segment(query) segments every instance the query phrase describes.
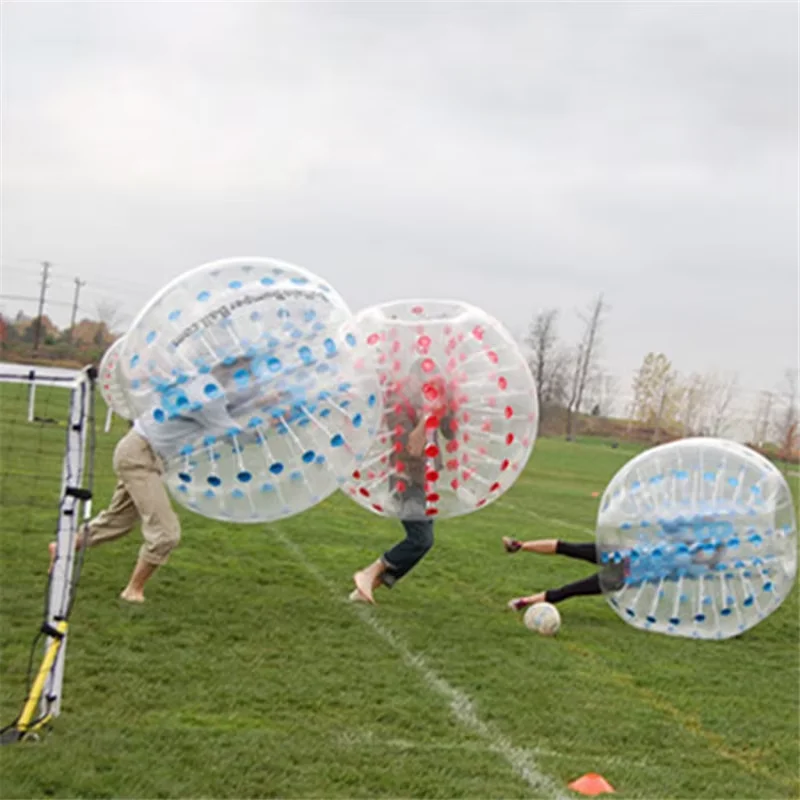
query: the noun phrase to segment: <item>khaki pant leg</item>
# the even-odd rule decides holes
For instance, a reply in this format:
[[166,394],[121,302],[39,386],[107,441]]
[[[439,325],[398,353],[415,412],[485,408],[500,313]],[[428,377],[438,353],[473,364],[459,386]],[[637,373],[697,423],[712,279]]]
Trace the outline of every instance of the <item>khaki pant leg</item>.
[[135,437],[130,447],[119,460],[119,475],[141,519],[143,537],[145,541],[139,553],[139,559],[154,565],[163,565],[180,541],[180,523],[173,509],[163,478],[163,465],[147,441],[134,432],[128,435]]
[[87,542],[88,546],[94,546],[120,538],[129,533],[139,521],[139,513],[124,483],[120,480],[117,484],[110,503],[107,508],[101,511],[88,525],[88,531]]

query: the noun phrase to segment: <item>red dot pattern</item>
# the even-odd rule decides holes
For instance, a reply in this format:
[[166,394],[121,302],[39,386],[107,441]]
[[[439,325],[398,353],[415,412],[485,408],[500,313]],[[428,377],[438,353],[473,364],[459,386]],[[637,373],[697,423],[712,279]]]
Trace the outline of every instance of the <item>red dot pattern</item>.
[[[522,448],[528,449],[533,437],[526,435],[536,416],[526,407],[525,390],[521,389],[518,354],[508,348],[507,338],[498,339],[492,326],[478,323],[462,329],[434,320],[439,306],[406,305],[396,319],[404,321],[384,330],[377,324],[367,337],[367,343],[375,348],[382,387],[387,394],[389,414],[395,421],[379,436],[376,445],[381,449],[370,461],[380,472],[357,470],[352,474],[359,498],[370,498],[366,505],[379,513],[396,513],[383,498],[407,493],[414,485],[425,490],[425,515],[429,517],[450,513],[453,503],[480,508],[505,491],[517,475]],[[423,427],[421,450],[415,455],[409,453],[411,430],[421,422]],[[422,383],[410,371],[416,363]]]

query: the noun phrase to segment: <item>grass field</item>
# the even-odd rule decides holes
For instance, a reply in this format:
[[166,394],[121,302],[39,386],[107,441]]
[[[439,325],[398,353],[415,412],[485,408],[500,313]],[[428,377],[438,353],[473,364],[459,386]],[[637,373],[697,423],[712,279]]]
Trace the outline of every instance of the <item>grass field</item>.
[[[139,549],[139,535],[89,552],[70,632],[63,713],[45,741],[0,749],[2,797],[414,797],[463,798],[571,796],[565,784],[586,772],[601,772],[617,789],[619,798],[798,798],[798,715],[800,711],[797,590],[774,616],[740,638],[715,644],[640,633],[619,620],[601,598],[575,599],[562,605],[563,631],[552,641],[532,634],[503,606],[511,596],[564,583],[587,574],[587,565],[560,559],[502,553],[500,536],[588,538],[598,502],[591,497],[635,451],[598,442],[540,441],[525,473],[506,497],[483,512],[438,525],[436,547],[411,575],[371,609],[346,602],[352,572],[399,538],[400,525],[372,517],[341,495],[310,512],[269,527],[224,526],[183,512],[184,543],[150,585],[147,605],[133,608],[117,601]],[[29,644],[40,622],[48,543],[53,527],[62,427],[21,424],[20,387],[0,387],[2,403],[2,653],[1,722],[11,722],[22,703]],[[98,434],[96,497],[100,508],[112,491],[111,452],[123,427],[119,422],[111,434]],[[52,389],[47,416],[65,418]]]

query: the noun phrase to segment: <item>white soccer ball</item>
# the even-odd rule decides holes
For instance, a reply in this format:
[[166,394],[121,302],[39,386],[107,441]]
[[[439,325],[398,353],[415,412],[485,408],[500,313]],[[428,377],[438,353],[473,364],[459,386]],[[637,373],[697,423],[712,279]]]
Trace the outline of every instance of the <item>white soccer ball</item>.
[[527,609],[524,615],[524,623],[528,629],[546,636],[553,636],[559,631],[561,623],[560,613],[554,605],[546,602],[542,602],[534,604]]

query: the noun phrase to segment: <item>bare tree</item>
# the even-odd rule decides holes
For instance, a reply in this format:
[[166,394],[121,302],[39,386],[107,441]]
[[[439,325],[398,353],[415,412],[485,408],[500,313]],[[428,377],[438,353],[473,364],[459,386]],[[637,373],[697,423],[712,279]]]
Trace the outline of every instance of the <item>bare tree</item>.
[[121,311],[119,302],[110,298],[104,298],[96,303],[95,310],[98,321],[104,323],[109,332],[113,331],[123,323],[124,316]]
[[591,373],[587,382],[584,407],[592,409],[593,416],[608,417],[613,415],[618,397],[620,381],[617,376],[605,372],[599,368],[594,368]]
[[540,413],[544,418],[548,409],[565,405],[566,401],[569,365],[567,353],[558,341],[557,324],[558,311],[554,308],[540,312],[532,321],[525,342],[530,350],[530,366],[536,382]]
[[602,416],[607,417],[614,416],[618,411],[618,399],[621,381],[618,376],[607,373],[603,373],[601,381],[601,395],[598,403],[600,407]]
[[773,392],[765,391],[760,393],[756,415],[753,427],[753,442],[761,448],[768,440],[772,420],[772,416],[775,397]]
[[709,390],[709,384],[706,377],[693,372],[688,378],[676,385],[676,391],[678,406],[678,419],[685,435],[695,435],[701,430],[703,417],[708,414]]
[[569,374],[570,363],[569,354],[567,349],[560,346],[554,356],[550,378],[544,397],[546,405],[562,407],[566,407],[568,396]]
[[781,451],[781,455],[786,458],[790,457],[797,451],[799,434],[798,429],[798,370],[786,370],[784,384],[780,399],[781,407],[777,422],[777,436]]
[[539,408],[541,413],[549,393],[550,385],[552,381],[553,363],[556,352],[558,338],[556,326],[558,314],[558,309],[547,309],[539,312],[531,322],[526,342],[531,351],[530,364],[536,383]]
[[603,314],[606,309],[602,293],[600,294],[591,307],[587,316],[583,317],[585,324],[583,336],[575,351],[569,399],[567,407],[567,425],[566,434],[568,439],[574,439],[574,417],[581,409],[588,380],[595,361],[599,343],[599,331]]
[[712,373],[706,377],[709,396],[708,407],[707,428],[714,437],[724,436],[730,425],[731,419],[731,405],[738,391],[738,376],[734,374],[724,374]]

